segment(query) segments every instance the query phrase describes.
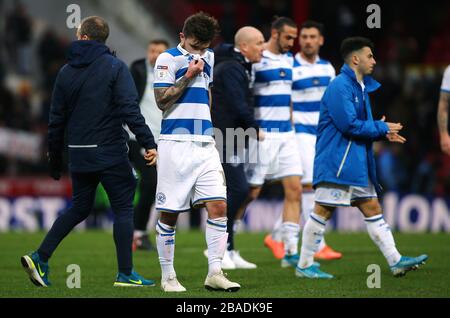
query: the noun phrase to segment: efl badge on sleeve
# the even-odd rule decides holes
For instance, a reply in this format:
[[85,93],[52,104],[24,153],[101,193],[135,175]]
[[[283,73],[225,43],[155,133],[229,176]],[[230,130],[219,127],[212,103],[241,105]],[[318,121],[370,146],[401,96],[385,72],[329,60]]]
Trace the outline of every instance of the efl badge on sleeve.
[[157,78],[161,80],[166,78],[168,75],[168,66],[162,65],[158,65],[157,68],[156,72],[157,74]]

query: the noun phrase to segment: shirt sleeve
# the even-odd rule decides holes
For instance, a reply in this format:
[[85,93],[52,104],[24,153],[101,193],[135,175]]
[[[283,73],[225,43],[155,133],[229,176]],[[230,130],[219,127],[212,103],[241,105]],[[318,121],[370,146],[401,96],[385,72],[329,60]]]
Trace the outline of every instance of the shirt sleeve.
[[450,93],[450,64],[446,69],[444,73],[441,87],[441,91],[445,92]]
[[213,72],[215,60],[213,51],[212,53],[211,51],[210,60],[210,65],[211,69],[210,70],[209,83],[209,87],[213,86],[213,73],[215,72]]
[[176,76],[175,63],[174,59],[172,55],[168,53],[161,53],[157,59],[154,69],[154,74],[155,80],[153,86],[155,88],[160,88],[169,87],[173,86],[176,80]]

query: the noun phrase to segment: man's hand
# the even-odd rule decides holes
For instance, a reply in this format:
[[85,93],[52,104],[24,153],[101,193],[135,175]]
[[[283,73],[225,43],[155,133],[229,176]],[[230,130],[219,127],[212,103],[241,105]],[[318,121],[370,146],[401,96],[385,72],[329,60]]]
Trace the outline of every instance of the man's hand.
[[147,162],[146,166],[151,166],[156,165],[157,159],[157,153],[156,149],[147,149],[145,154],[144,157],[144,158]]
[[441,150],[445,153],[445,154],[450,155],[450,138],[449,134],[441,134],[440,139]]
[[[399,132],[403,128],[402,124],[398,123],[396,123],[386,122],[387,125],[389,129],[388,134],[394,133],[395,134]],[[385,122],[386,117],[384,115],[381,120],[381,121]]]
[[406,142],[406,138],[396,133],[388,133],[386,136],[387,139],[391,142],[400,143],[402,144]]
[[264,141],[266,136],[265,135],[264,130],[260,129],[259,128],[258,135],[258,141]]
[[195,78],[199,74],[203,71],[204,65],[204,61],[200,59],[193,59],[189,64],[186,74],[177,81],[176,81],[174,85],[170,87],[156,88],[154,90],[155,97],[159,110],[166,111],[172,107],[175,103],[183,94],[188,86]]
[[195,77],[203,71],[204,65],[204,61],[201,59],[196,59],[194,58],[189,64],[188,69],[185,76],[189,79],[191,79]]
[[62,171],[62,155],[60,154],[51,153],[47,153],[48,164],[49,168],[49,175],[55,180],[60,180]]

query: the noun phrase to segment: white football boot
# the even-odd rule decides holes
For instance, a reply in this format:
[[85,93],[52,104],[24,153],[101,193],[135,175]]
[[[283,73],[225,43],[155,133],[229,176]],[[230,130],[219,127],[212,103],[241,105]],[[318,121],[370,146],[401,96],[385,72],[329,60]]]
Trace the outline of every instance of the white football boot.
[[182,286],[177,279],[175,273],[171,274],[169,274],[169,276],[165,279],[161,280],[161,289],[165,292],[184,292],[186,291],[185,287]]
[[235,292],[239,290],[241,286],[237,283],[235,282],[231,282],[222,271],[219,272],[213,275],[207,275],[207,276],[204,283],[205,288],[212,291],[220,291]]
[[233,251],[229,251],[230,258],[234,264],[236,269],[253,269],[257,268],[257,265],[253,263],[251,263],[247,261],[241,257],[239,251],[231,250]]

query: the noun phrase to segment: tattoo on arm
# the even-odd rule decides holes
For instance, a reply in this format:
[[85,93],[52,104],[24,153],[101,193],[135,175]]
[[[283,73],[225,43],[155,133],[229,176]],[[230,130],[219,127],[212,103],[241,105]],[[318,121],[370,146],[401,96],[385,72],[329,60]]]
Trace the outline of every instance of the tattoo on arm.
[[158,88],[154,89],[156,102],[160,110],[165,111],[169,109],[182,95],[192,79],[186,78],[188,77],[183,76],[180,80],[175,83],[174,86],[167,88]]
[[449,99],[450,93],[441,92],[439,102],[438,110],[438,114],[437,116],[439,132],[442,134],[443,133],[448,133],[448,114],[450,98]]

